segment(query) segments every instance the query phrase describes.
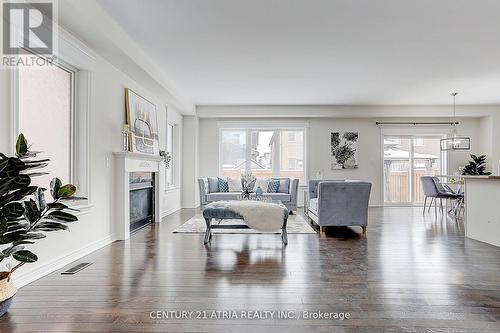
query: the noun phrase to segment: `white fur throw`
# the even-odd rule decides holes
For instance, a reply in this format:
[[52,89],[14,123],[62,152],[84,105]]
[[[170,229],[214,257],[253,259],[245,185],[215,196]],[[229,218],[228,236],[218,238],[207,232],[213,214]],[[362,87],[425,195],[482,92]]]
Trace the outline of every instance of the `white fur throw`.
[[266,232],[279,231],[283,225],[284,215],[284,207],[274,203],[251,200],[243,200],[241,201],[228,201],[227,206],[229,209],[237,213],[243,217],[246,224],[253,229]]

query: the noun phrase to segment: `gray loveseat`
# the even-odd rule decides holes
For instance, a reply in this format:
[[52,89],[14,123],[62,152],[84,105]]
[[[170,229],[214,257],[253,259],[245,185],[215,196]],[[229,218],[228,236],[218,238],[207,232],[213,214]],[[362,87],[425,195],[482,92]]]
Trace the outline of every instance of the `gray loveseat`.
[[[202,207],[211,202],[218,201],[237,200],[238,196],[241,195],[241,192],[219,192],[217,184],[217,177],[209,177],[207,178],[202,178],[198,179],[200,198],[200,203]],[[280,200],[288,209],[291,212],[297,209],[297,196],[299,179],[281,178],[272,178],[280,180],[280,186],[277,193],[263,193],[263,197],[270,197],[274,200]]]
[[320,228],[323,233],[325,226],[361,226],[365,234],[368,221],[368,206],[372,183],[360,181],[324,180],[311,180],[309,183],[309,189],[308,193],[309,197],[308,214],[310,219],[314,221]]

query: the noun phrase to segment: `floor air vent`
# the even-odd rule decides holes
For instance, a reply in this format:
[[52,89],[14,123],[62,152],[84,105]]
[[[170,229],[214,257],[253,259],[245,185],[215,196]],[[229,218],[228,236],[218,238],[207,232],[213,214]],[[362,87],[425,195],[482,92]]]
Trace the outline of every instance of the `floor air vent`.
[[81,263],[63,272],[60,273],[63,275],[72,275],[77,273],[78,272],[91,265],[93,263]]

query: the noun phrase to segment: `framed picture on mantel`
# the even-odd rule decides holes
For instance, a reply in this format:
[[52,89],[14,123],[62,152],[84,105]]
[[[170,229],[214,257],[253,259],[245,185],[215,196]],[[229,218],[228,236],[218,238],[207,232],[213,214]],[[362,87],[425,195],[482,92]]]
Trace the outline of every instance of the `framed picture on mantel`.
[[159,155],[158,127],[156,106],[154,104],[127,87],[125,91],[126,117],[131,131],[130,144],[130,150],[134,152],[155,155]]

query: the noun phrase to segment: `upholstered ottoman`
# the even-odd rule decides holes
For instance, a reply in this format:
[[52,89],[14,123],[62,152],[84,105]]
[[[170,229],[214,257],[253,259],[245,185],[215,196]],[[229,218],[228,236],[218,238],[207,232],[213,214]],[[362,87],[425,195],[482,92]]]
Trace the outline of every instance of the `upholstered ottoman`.
[[[219,224],[212,224],[212,220],[233,219],[239,219],[244,221],[244,218],[236,212],[230,209],[225,201],[219,201],[207,204],[203,210],[203,216],[206,222],[206,227],[207,227],[204,239],[204,245],[211,241],[212,235],[212,229],[250,229],[249,225],[235,224],[237,225]],[[269,204],[278,205],[283,209],[283,222],[281,228],[281,237],[284,245],[288,244],[286,226],[289,213],[287,207],[280,202],[274,202]]]

